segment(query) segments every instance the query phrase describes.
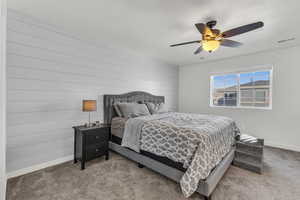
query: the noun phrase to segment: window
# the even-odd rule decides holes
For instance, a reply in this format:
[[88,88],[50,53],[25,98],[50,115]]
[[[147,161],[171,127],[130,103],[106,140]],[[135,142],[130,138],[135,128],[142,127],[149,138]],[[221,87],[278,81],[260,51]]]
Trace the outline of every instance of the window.
[[253,108],[260,108],[271,109],[271,91],[272,69],[265,70],[258,70],[250,72],[228,73],[230,74],[217,75],[211,76],[211,90],[210,105],[214,107],[230,107]]

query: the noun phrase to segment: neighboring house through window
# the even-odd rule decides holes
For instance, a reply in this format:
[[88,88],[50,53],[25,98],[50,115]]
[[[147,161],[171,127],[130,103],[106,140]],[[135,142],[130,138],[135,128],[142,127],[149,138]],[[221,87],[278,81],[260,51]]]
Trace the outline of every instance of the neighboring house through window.
[[272,68],[268,69],[262,69],[244,72],[229,73],[225,74],[215,75],[211,76],[211,88],[210,105],[213,107],[230,107],[253,108],[259,108],[272,109],[272,100],[271,96],[272,88]]

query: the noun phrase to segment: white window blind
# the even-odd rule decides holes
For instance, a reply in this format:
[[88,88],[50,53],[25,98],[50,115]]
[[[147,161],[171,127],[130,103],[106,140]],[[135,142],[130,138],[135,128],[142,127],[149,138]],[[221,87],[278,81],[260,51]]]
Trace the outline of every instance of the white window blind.
[[254,108],[259,108],[272,109],[272,92],[272,69],[262,69],[260,70],[251,71],[243,72],[231,73],[219,75],[215,75],[211,76],[211,88],[210,105],[213,107],[231,107]]

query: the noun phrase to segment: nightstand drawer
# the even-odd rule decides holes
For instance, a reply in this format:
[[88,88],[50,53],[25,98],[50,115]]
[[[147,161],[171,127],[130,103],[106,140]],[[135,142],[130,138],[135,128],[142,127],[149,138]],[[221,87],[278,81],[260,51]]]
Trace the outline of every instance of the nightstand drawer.
[[108,147],[107,143],[100,143],[100,144],[87,147],[86,155],[86,159],[89,160],[96,158],[107,153],[108,149]]
[[109,139],[109,132],[104,129],[96,129],[94,130],[90,130],[85,133],[86,134],[87,134],[86,140],[86,144],[89,145],[94,144],[98,144],[102,142],[108,141]]

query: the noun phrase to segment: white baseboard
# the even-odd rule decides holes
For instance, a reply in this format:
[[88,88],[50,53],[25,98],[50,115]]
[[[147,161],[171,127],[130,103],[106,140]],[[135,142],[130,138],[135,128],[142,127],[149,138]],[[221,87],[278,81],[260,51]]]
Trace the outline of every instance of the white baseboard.
[[68,161],[73,160],[74,156],[75,155],[71,155],[64,157],[54,160],[43,163],[29,167],[18,170],[11,172],[7,173],[7,179],[15,177],[29,173],[42,169],[52,166],[60,164]]
[[293,151],[300,152],[300,146],[288,145],[278,144],[271,142],[266,142],[265,140],[265,145],[268,146],[282,149],[289,150]]

